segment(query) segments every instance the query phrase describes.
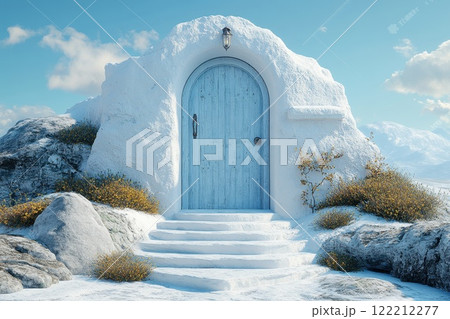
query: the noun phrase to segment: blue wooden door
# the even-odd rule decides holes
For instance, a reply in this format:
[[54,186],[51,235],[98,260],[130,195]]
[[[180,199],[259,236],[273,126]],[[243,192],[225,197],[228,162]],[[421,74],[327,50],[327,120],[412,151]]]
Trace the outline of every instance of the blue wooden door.
[[[269,130],[269,98],[266,86],[260,75],[248,64],[240,60],[232,58],[218,58],[206,62],[197,68],[189,78],[183,91],[182,132],[182,202],[182,209],[268,209],[270,200],[266,192],[269,192]],[[262,138],[258,143],[256,138]]]

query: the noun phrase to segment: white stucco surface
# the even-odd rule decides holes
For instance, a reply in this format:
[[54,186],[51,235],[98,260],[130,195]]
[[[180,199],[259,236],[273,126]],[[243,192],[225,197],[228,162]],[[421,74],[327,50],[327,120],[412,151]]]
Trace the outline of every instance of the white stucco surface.
[[[207,16],[175,26],[171,33],[146,55],[128,60],[119,64],[106,66],[106,79],[102,86],[101,96],[76,105],[68,111],[76,120],[89,119],[101,125],[87,165],[88,173],[97,173],[107,170],[123,173],[149,188],[160,200],[162,211],[169,215],[181,210],[180,162],[183,158],[181,152],[180,121],[182,109],[181,101],[184,86],[190,74],[202,63],[213,58],[226,56],[240,59],[248,63],[260,73],[268,88],[270,99],[270,138],[298,138],[298,146],[289,147],[289,166],[280,165],[279,146],[271,146],[270,178],[271,209],[286,217],[290,215],[297,218],[309,212],[308,208],[302,205],[300,197],[301,189],[299,172],[294,164],[298,151],[307,137],[313,139],[321,151],[333,149],[344,153],[344,157],[336,161],[336,172],[345,179],[365,174],[364,165],[378,150],[357,128],[348,103],[343,86],[335,81],[329,71],[321,67],[315,59],[302,56],[289,50],[281,40],[269,30],[255,26],[249,21],[239,17]],[[145,128],[169,137],[170,163],[156,170],[153,176],[126,166],[126,141]],[[225,51],[222,45],[222,29],[226,26],[230,27],[233,34],[231,48]],[[158,162],[166,155],[162,147],[154,160]]]

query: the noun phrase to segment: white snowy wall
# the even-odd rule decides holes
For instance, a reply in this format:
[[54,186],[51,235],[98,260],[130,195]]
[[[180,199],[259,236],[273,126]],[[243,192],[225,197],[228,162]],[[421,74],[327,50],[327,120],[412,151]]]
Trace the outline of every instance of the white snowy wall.
[[[348,178],[365,174],[364,165],[379,150],[367,142],[363,134],[357,129],[342,85],[334,81],[329,71],[319,66],[315,59],[298,55],[287,48],[284,43],[269,30],[257,27],[247,20],[237,17],[210,16],[177,25],[166,39],[146,55],[115,65],[107,65],[101,96],[77,105],[68,111],[77,119],[88,118],[98,121],[101,126],[87,165],[88,172],[93,174],[107,170],[123,173],[146,186],[160,198],[162,212],[168,209],[168,215],[180,210],[181,202],[177,200],[181,193],[180,172],[180,141],[181,98],[184,86],[190,74],[202,63],[212,58],[224,56],[241,59],[259,71],[267,86],[272,104],[270,111],[270,138],[298,138],[300,148],[306,138],[313,138],[322,152],[332,147],[344,153],[344,157],[335,162],[338,175]],[[297,218],[310,211],[300,203],[301,189],[298,170],[294,164],[298,151],[294,146],[290,148],[291,165],[281,167],[278,148],[272,146],[270,166],[272,209],[284,216],[292,215]],[[171,162],[151,176],[126,166],[125,141],[146,128],[171,137]],[[230,27],[233,34],[231,48],[226,52],[222,46],[222,29],[226,26]]]

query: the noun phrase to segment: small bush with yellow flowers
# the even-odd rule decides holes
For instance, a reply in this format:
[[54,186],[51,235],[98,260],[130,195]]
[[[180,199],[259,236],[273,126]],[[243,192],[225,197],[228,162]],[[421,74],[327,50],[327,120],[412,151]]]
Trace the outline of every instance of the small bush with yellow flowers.
[[47,208],[51,201],[43,199],[45,200],[34,200],[9,206],[4,202],[0,204],[0,223],[9,227],[13,227],[17,228],[24,227],[28,227],[33,225],[37,217]]
[[122,175],[112,174],[107,173],[94,177],[69,178],[61,180],[56,183],[56,190],[60,192],[75,192],[81,194],[89,200],[94,202],[106,204],[118,208],[129,208],[153,214],[157,214],[159,210],[159,203],[155,197],[149,195],[147,190]]
[[68,144],[84,144],[92,146],[96,138],[98,130],[97,126],[89,122],[84,121],[84,122],[77,123],[56,133],[55,137],[62,142]]
[[353,257],[349,255],[332,251],[321,256],[318,261],[319,265],[325,266],[333,270],[340,271],[351,272],[360,270],[360,266],[357,260]]
[[318,208],[330,207],[337,206],[356,206],[360,204],[364,199],[364,192],[363,194],[364,186],[364,180],[353,180],[346,182],[341,179],[329,192],[328,195],[324,201],[318,204]]
[[323,213],[318,216],[315,221],[316,225],[322,228],[327,229],[334,229],[348,225],[355,219],[353,213],[344,211],[338,211],[334,209]]
[[137,256],[129,252],[114,252],[109,254],[101,255],[94,265],[93,274],[96,278],[123,282],[142,281],[149,277],[153,268],[150,262],[150,259],[145,257]]
[[394,220],[406,222],[411,222],[421,219],[429,219],[436,215],[442,202],[438,195],[433,194],[427,189],[419,184],[414,182],[407,176],[386,165],[381,159],[377,159],[368,163],[366,167],[368,173],[365,179],[361,181],[340,182],[338,186],[332,190],[323,203],[318,206],[322,208],[326,207],[344,205],[356,205],[366,212],[371,213],[389,220]]

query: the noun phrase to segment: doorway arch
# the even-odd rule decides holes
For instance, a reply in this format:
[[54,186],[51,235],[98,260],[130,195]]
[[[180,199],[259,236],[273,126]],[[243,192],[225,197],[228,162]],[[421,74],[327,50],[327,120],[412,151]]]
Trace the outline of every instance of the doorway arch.
[[[269,158],[270,154],[269,135],[269,94],[265,83],[260,74],[249,64],[239,59],[227,57],[218,57],[205,62],[196,68],[186,82],[182,96],[181,137],[181,165],[182,209],[269,209]],[[251,152],[251,148],[259,154],[261,158]]]

